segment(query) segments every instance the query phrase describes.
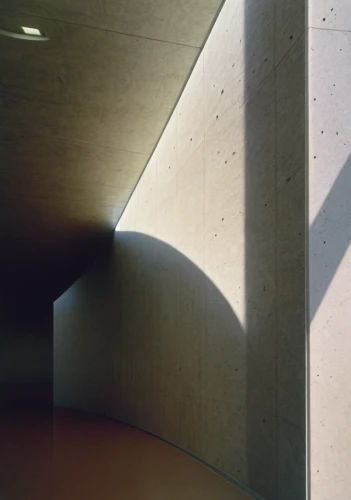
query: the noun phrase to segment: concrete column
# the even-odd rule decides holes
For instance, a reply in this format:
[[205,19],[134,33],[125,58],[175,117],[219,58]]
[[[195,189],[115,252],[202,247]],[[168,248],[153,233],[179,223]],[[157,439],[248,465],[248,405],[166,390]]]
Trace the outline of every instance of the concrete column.
[[309,222],[309,281],[308,288],[309,310],[309,416],[310,500],[344,500],[351,497],[351,365],[350,361],[351,345],[351,246],[351,121],[351,3],[347,0],[310,0],[309,11],[309,136],[309,195],[308,200]]

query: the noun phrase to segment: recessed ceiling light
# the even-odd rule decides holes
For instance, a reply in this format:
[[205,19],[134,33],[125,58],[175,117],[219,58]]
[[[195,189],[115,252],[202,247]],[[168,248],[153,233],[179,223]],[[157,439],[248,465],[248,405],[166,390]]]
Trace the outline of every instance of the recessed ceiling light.
[[0,28],[0,35],[1,35],[15,39],[18,39],[32,41],[48,41],[49,39],[46,35],[44,31],[40,31],[39,29],[27,27],[21,27],[24,33],[14,32],[8,31]]
[[41,31],[35,28],[26,27],[22,27],[23,30],[25,34],[31,35],[42,36]]

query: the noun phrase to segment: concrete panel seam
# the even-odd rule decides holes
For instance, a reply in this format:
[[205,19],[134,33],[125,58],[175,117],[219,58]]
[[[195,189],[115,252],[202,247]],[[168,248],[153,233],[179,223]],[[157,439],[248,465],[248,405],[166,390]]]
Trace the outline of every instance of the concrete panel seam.
[[173,45],[199,49],[202,47],[177,42],[173,42],[166,40],[159,39],[143,36],[136,35],[128,33],[117,31],[111,29],[92,26],[87,25],[73,22],[65,21],[56,18],[52,18],[44,16],[29,14],[24,12],[18,11],[14,12],[8,12],[4,10],[0,10],[2,12],[5,14],[17,15],[48,20],[59,23],[66,24],[74,26],[78,26],[82,28],[108,32],[126,36],[148,40],[161,43],[165,43]]

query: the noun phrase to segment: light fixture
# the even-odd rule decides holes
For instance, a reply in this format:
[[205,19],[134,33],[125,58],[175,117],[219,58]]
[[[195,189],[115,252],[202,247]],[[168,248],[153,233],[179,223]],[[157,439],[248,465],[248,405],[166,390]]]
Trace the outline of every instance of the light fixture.
[[35,28],[25,27],[22,26],[22,28],[25,34],[38,36],[42,36],[42,34],[39,30]]
[[0,28],[0,35],[3,35],[12,38],[31,41],[48,41],[49,39],[44,32],[36,28],[26,27],[21,26],[23,33],[13,32],[8,31]]

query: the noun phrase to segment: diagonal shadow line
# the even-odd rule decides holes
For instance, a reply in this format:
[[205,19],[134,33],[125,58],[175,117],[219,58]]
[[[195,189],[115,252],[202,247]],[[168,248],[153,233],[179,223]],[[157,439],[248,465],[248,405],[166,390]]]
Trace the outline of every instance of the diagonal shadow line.
[[351,154],[342,168],[322,206],[313,222],[309,232],[309,244],[310,264],[309,271],[310,303],[310,321],[312,321],[332,281],[343,258],[351,242]]

